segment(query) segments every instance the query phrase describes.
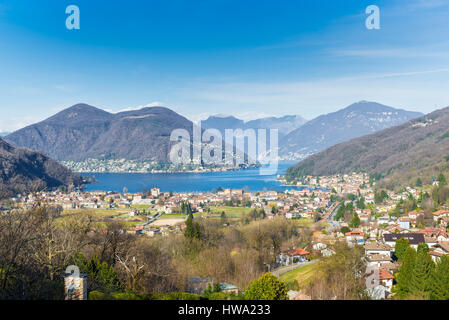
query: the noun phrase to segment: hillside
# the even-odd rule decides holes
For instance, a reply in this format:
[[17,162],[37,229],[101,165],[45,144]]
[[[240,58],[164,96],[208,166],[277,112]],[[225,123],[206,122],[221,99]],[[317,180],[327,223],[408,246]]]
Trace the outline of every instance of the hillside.
[[77,104],[41,122],[9,134],[5,139],[15,145],[43,151],[51,157],[59,161],[83,161],[90,158],[99,158],[103,157],[121,159],[144,160],[166,161],[171,147],[170,134],[175,129],[185,129],[190,132],[192,131],[192,122],[167,108],[159,107],[144,108],[140,110],[123,112],[115,114],[84,104]]
[[23,148],[15,148],[0,138],[0,199],[19,192],[27,192],[41,190],[47,188],[55,188],[63,185],[76,187],[82,185],[82,180],[80,176],[71,172],[70,170],[39,152]]
[[280,141],[279,154],[282,156],[289,156],[292,158],[301,158],[321,151],[336,144],[343,142],[390,127],[404,123],[414,118],[422,116],[422,113],[406,111],[390,107],[373,102],[361,101],[336,112],[320,116],[308,122],[290,133]]
[[449,155],[449,107],[448,107],[410,121],[404,124],[390,128],[336,145],[309,157],[287,170],[286,178],[290,180],[306,175],[328,175],[340,173],[361,172],[374,173],[388,177],[382,182],[387,186],[391,187],[403,183],[411,183],[419,176],[428,177],[442,171],[447,170]]

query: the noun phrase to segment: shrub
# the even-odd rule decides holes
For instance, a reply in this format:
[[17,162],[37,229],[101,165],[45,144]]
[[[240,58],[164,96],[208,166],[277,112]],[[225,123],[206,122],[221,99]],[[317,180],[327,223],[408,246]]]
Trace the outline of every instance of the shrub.
[[245,295],[246,300],[288,300],[287,288],[284,282],[278,280],[275,276],[270,273],[266,273],[258,279],[252,282],[246,290]]

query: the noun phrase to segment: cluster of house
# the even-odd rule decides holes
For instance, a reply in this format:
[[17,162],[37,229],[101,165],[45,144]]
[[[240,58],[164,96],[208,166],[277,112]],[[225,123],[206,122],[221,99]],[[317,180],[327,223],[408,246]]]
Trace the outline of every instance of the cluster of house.
[[436,228],[426,228],[416,232],[400,233],[391,233],[383,234],[383,242],[368,242],[364,245],[367,265],[371,272],[368,276],[370,280],[367,284],[374,299],[375,298],[384,298],[391,294],[391,290],[393,285],[394,273],[398,270],[399,266],[394,255],[395,246],[397,240],[403,238],[408,239],[410,246],[416,250],[420,243],[426,243],[430,250],[430,255],[435,262],[438,262],[442,255],[449,255],[449,234],[444,230]]
[[[369,226],[365,226],[357,230],[353,230],[345,234],[337,233],[322,237],[320,237],[320,242],[314,244],[314,249],[321,250],[322,254],[328,256],[330,252],[323,252],[323,250],[329,250],[324,243],[335,243],[335,241],[346,241],[350,245],[358,244],[363,246],[365,250],[365,257],[368,269],[367,276],[367,285],[370,290],[372,297],[377,299],[387,297],[391,292],[394,279],[394,273],[398,270],[399,266],[394,255],[396,241],[401,238],[407,238],[412,248],[416,249],[421,242],[427,244],[430,250],[429,252],[434,262],[438,262],[443,255],[449,255],[449,232],[444,228],[439,228],[427,227],[420,229],[405,229],[400,232],[382,229],[380,233],[376,232],[369,232]],[[367,231],[361,231],[362,228]]]
[[277,261],[280,266],[292,266],[310,260],[311,255],[329,257],[336,253],[331,248],[336,241],[346,241],[351,245],[358,244],[364,247],[367,270],[365,275],[367,288],[369,293],[373,299],[382,299],[388,297],[392,292],[393,283],[395,278],[394,274],[399,270],[399,264],[394,254],[396,242],[399,238],[404,238],[408,239],[410,246],[416,250],[419,244],[423,243],[427,244],[430,250],[429,252],[434,262],[438,262],[443,255],[449,255],[449,234],[446,230],[438,228],[425,228],[412,232],[404,233],[384,233],[381,239],[374,239],[366,238],[366,234],[360,231],[352,231],[338,237],[314,235],[314,241],[311,252],[305,250],[300,248],[288,250],[280,253],[277,258]]
[[357,194],[361,186],[366,184],[369,182],[369,178],[365,174],[359,173],[355,173],[351,174],[339,174],[330,176],[314,177],[310,176],[305,178],[307,182],[308,180],[308,185],[317,186],[324,188],[333,189],[337,191],[337,193],[344,194]]
[[316,190],[309,188],[298,190],[288,190],[284,192],[270,191],[246,192],[241,189],[226,189],[215,192],[193,193],[179,193],[161,192],[159,188],[154,188],[144,193],[127,193],[100,191],[88,191],[84,192],[76,191],[68,193],[60,191],[43,192],[35,194],[19,195],[13,198],[14,206],[26,209],[30,208],[39,201],[44,201],[50,204],[61,206],[63,210],[80,209],[122,209],[129,208],[131,216],[137,215],[139,211],[131,210],[135,206],[147,206],[148,211],[164,214],[170,214],[181,213],[181,203],[189,203],[193,212],[205,212],[209,206],[221,206],[231,203],[253,208],[258,210],[263,209],[267,218],[272,218],[276,215],[280,215],[289,219],[302,218],[312,219],[316,213],[321,213],[330,206],[330,191]]

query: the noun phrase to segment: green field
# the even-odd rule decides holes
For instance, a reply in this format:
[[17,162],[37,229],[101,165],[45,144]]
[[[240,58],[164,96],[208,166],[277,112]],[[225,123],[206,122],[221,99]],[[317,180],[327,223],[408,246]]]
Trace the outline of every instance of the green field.
[[250,213],[253,209],[252,208],[236,207],[227,207],[225,206],[221,207],[217,207],[212,206],[210,209],[212,215],[220,215],[224,211],[227,217],[230,218],[239,218],[246,214]]
[[307,265],[288,272],[284,274],[279,279],[287,284],[292,283],[296,280],[297,280],[300,287],[301,287],[308,284],[312,278],[312,277],[315,273],[317,267],[317,263],[314,263]]

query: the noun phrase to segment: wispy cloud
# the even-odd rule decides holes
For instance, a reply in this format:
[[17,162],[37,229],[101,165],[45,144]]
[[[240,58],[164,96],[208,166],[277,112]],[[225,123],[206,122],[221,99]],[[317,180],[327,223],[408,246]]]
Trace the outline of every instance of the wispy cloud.
[[349,57],[370,58],[449,58],[449,49],[440,49],[436,52],[434,48],[424,48],[422,47],[418,48],[410,47],[405,48],[392,48],[370,49],[358,49],[354,48],[346,49],[337,49],[329,52],[336,56]]
[[286,49],[302,47],[311,47],[324,46],[333,45],[339,43],[339,41],[338,40],[328,41],[319,40],[315,39],[310,39],[312,40],[287,40],[283,42],[275,43],[274,44],[255,47],[254,50],[265,50],[282,49]]
[[338,79],[341,80],[354,80],[375,79],[390,78],[399,77],[410,76],[421,75],[437,73],[442,73],[449,72],[449,68],[442,68],[440,69],[427,70],[419,71],[401,72],[395,73],[373,74],[370,74],[351,77],[345,77]]
[[23,116],[19,117],[10,117],[6,119],[2,117],[0,120],[0,132],[12,132],[43,120],[42,118],[34,116]]
[[449,2],[446,0],[415,0],[417,1],[413,1],[409,2],[409,8],[417,10],[418,9],[433,9],[442,7],[449,6]]
[[[311,119],[321,114],[335,111],[357,101],[364,100],[375,101],[391,106],[415,111],[430,112],[439,107],[449,106],[449,98],[447,94],[449,79],[444,73],[449,72],[449,68],[440,68],[425,70],[413,70],[404,72],[354,75],[353,77],[331,77],[314,81],[278,82],[258,82],[206,83],[196,88],[191,87],[184,90],[182,94],[193,104],[214,106],[214,110],[223,110],[227,113],[242,117],[241,110],[257,110],[261,113],[278,116],[288,114],[296,114]],[[263,115],[252,116],[248,115],[248,119],[262,117]],[[401,81],[397,80],[402,77]]]

